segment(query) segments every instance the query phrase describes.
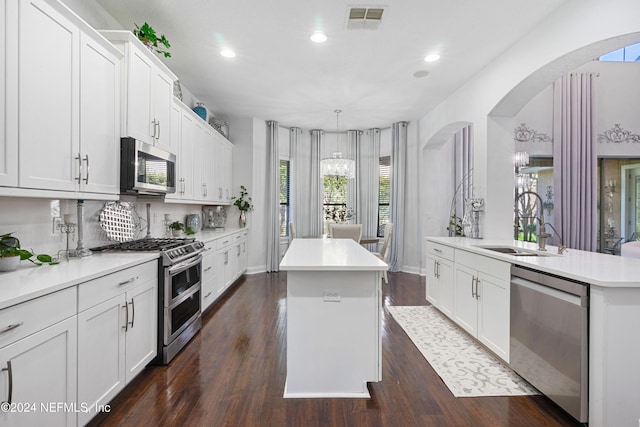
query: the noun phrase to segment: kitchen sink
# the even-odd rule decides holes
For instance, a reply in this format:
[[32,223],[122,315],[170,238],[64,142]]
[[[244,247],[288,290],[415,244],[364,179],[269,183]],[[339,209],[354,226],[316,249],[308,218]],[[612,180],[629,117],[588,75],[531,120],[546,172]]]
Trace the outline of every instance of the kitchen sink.
[[479,248],[501,253],[514,256],[528,256],[532,257],[541,256],[551,256],[551,254],[541,253],[530,250],[525,250],[525,249],[508,246],[475,246]]

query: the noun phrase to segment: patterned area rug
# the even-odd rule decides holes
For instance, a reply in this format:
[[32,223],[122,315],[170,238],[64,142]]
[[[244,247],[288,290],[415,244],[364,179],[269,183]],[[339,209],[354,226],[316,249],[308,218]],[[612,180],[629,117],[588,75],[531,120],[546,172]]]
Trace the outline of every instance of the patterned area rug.
[[533,395],[540,393],[476,342],[432,306],[389,306],[389,312],[405,331],[429,363],[456,397],[502,396]]

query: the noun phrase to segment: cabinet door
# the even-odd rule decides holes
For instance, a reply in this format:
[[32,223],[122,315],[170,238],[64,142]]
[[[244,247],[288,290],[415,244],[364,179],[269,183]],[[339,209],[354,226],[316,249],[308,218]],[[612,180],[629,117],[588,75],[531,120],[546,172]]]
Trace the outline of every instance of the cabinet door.
[[194,187],[193,191],[195,200],[205,200],[206,190],[203,166],[204,160],[202,159],[206,156],[205,147],[205,124],[199,119],[193,119],[194,126],[193,129],[194,152],[191,164],[193,171],[193,175]]
[[171,111],[173,96],[173,80],[163,72],[156,68],[153,75],[152,109],[153,117],[157,124],[154,134],[154,144],[162,149],[169,150],[171,143]]
[[[85,402],[90,405],[94,404],[105,405],[125,387],[125,318],[126,302],[124,293],[97,305],[78,314],[78,402]],[[78,422],[82,426],[96,414],[92,413],[78,413]]]
[[431,256],[427,256],[426,261],[426,287],[425,292],[426,298],[430,303],[436,307],[439,307],[439,282],[437,274],[437,259]]
[[218,293],[216,271],[215,266],[216,258],[214,253],[210,252],[203,256],[202,265],[202,280],[201,303],[203,312],[216,298]]
[[[0,426],[76,426],[76,413],[72,411],[65,411],[56,406],[57,403],[65,403],[71,407],[77,402],[76,387],[77,337],[76,316],[74,316],[14,343],[0,350],[0,401],[8,401],[11,392],[11,401],[17,404],[36,405],[28,407],[29,412],[8,412],[0,411]],[[48,413],[40,404],[47,408],[54,405]]]
[[170,142],[169,152],[176,154],[177,158],[176,167],[176,189],[175,193],[166,194],[165,199],[172,200],[179,200],[181,197],[183,189],[182,184],[182,155],[180,151],[181,121],[182,109],[180,105],[177,101],[173,101],[171,109],[171,124],[170,133],[171,137]]
[[452,262],[444,259],[439,259],[438,271],[439,291],[439,309],[451,319],[454,315],[454,271]]
[[223,191],[223,203],[227,204],[231,204],[232,190],[232,173],[233,155],[232,151],[233,147],[231,143],[225,140],[223,142],[223,148],[222,152],[223,164],[221,169],[222,173],[222,177],[221,181],[223,186],[224,193]]
[[119,164],[120,152],[119,148],[120,132],[120,59],[100,45],[87,35],[81,34],[80,110],[82,114],[80,126],[81,160],[83,167],[81,190],[99,193],[119,194]]
[[126,352],[125,367],[126,365],[125,380],[126,384],[142,371],[157,355],[157,326],[158,322],[157,311],[158,307],[157,290],[157,280],[153,279],[127,292],[126,297],[126,303],[128,312],[124,319],[128,322],[125,337],[126,344],[125,346]]
[[217,251],[215,255],[216,282],[217,286],[217,294],[219,295],[225,291],[227,287],[226,276],[226,271],[228,270],[229,258],[229,253],[228,248],[224,248]]
[[[19,127],[19,186],[29,188],[74,191],[78,189],[79,133],[79,29],[42,0],[19,1],[19,43],[18,48],[19,74]],[[41,37],[46,34],[46,41]]]
[[128,44],[127,73],[127,99],[125,131],[125,136],[129,136],[153,145],[152,133],[154,129],[151,103],[155,72],[155,67],[152,62],[147,53],[140,50],[132,44]]
[[215,146],[214,131],[209,126],[205,125],[203,134],[201,162],[202,180],[204,187],[204,200],[208,202],[215,202],[216,190],[216,175],[217,175],[215,154],[216,144]]
[[478,301],[475,297],[476,285],[475,281],[477,276],[476,270],[467,267],[463,265],[456,264],[455,270],[454,291],[454,321],[473,336],[477,338],[477,321]]
[[510,283],[483,273],[479,273],[480,280],[478,294],[479,302],[478,339],[506,361],[509,362],[510,328]]
[[[196,142],[194,141],[195,129],[195,119],[189,114],[183,110],[181,120],[181,135],[180,156],[179,160],[181,173],[180,178],[182,181],[182,190],[181,198],[187,200],[194,200],[194,180],[196,176],[196,172],[194,169],[195,150]],[[199,173],[199,167],[197,172]]]
[[248,238],[246,237],[241,240],[242,255],[241,253],[240,275],[247,271],[248,267]]
[[7,44],[11,38],[6,36],[8,29],[15,34],[14,22],[7,22],[6,16],[13,16],[10,11],[7,15],[7,7],[17,7],[16,3],[0,8],[0,83],[0,98],[6,102],[0,102],[0,186],[18,186],[18,158],[17,154],[18,146],[17,132],[15,126],[9,126],[8,123],[14,123],[17,118],[16,110],[18,95],[17,88],[18,80],[17,57],[12,56],[17,53],[17,49],[11,49],[11,55],[7,48]]

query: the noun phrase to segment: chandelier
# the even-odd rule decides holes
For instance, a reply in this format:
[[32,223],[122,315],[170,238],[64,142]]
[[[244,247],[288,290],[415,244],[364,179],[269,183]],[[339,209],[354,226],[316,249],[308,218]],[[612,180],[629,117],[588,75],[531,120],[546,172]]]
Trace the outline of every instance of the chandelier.
[[336,114],[336,151],[332,153],[332,157],[323,159],[321,161],[321,174],[324,176],[341,176],[350,179],[355,177],[355,161],[350,159],[343,158],[342,152],[338,151],[339,114],[342,112],[338,109],[334,111]]

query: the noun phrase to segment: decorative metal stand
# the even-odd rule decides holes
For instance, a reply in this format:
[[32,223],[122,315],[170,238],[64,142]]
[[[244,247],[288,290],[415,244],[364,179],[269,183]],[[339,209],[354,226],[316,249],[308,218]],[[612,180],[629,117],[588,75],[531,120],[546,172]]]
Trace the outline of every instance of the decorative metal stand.
[[[71,254],[72,250],[69,249],[69,240],[70,242],[69,234],[75,233],[76,227],[75,223],[66,222],[58,224],[57,228],[62,232],[66,234],[66,249],[57,253],[60,254],[60,252],[64,252],[66,260],[68,261],[70,256],[75,256]],[[65,218],[65,221],[68,221],[68,218]]]

